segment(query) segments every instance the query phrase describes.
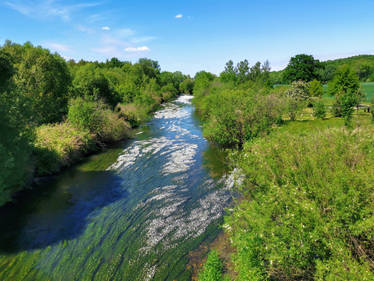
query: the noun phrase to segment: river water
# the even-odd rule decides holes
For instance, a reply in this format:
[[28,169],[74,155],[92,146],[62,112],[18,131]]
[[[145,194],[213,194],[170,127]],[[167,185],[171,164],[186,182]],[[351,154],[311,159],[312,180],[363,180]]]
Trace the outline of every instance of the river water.
[[47,180],[32,190],[20,196],[14,204],[0,208],[0,280],[169,280],[190,280],[191,274],[186,268],[189,252],[197,247],[204,241],[212,240],[217,235],[224,211],[230,201],[231,177],[221,175],[225,172],[216,153],[202,136],[201,128],[193,113],[190,96],[181,96],[175,101],[164,105],[134,139],[97,155],[53,178]]

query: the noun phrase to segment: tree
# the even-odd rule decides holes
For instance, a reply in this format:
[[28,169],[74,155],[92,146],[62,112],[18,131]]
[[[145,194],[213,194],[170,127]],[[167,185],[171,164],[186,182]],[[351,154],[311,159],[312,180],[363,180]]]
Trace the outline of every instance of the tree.
[[25,43],[23,46],[9,43],[8,45],[4,45],[2,49],[9,54],[12,59],[15,63],[15,73],[13,80],[18,92],[26,98],[30,100],[30,105],[32,113],[31,119],[34,123],[38,124],[61,121],[61,120],[67,109],[68,90],[71,84],[71,77],[66,63],[63,58],[56,54],[52,54],[47,50],[40,47],[35,47],[29,43]]
[[305,107],[308,102],[310,102],[310,94],[309,83],[302,81],[296,81],[298,82],[293,82],[291,86],[286,92],[287,103],[288,113],[292,121],[296,120],[297,113],[301,111]]
[[326,115],[326,108],[324,103],[320,100],[321,101],[316,102],[313,107],[314,111],[313,113],[314,117],[321,119],[324,119]]
[[0,50],[0,138],[0,170],[2,171],[0,174],[0,206],[9,201],[14,193],[22,188],[33,170],[30,167],[31,150],[30,143],[32,136],[31,132],[25,126],[23,119],[28,119],[21,107],[17,106],[19,102],[22,103],[22,96],[18,96],[15,92],[11,92],[15,89],[10,86],[13,73],[13,67],[7,54]]
[[371,66],[369,64],[365,63],[361,65],[360,64],[358,74],[360,82],[361,81],[366,81],[370,76],[373,72],[373,70]]
[[336,73],[333,79],[328,85],[328,93],[332,96],[343,94],[349,92],[354,93],[358,92],[358,91],[360,87],[359,79],[357,75],[348,65],[344,65],[336,71]]
[[349,92],[347,92],[340,96],[340,100],[342,116],[344,118],[344,122],[347,127],[351,126],[351,121],[353,112],[353,108],[357,103],[355,96],[355,95]]
[[316,80],[313,80],[309,82],[309,94],[311,97],[315,97],[319,98],[322,97],[323,93],[323,87],[320,81]]
[[241,61],[238,63],[236,68],[235,71],[237,74],[237,79],[238,83],[242,83],[248,80],[249,71],[250,69],[248,60],[243,60],[245,61]]
[[300,80],[303,81],[308,82],[314,79],[318,79],[318,71],[320,67],[320,62],[314,59],[312,55],[301,54],[291,58],[289,63],[284,72],[283,80],[287,83],[291,83],[291,82]]
[[98,67],[90,63],[83,66],[79,68],[74,78],[73,83],[74,88],[75,91],[73,95],[83,97],[87,100],[95,101],[102,100],[109,105],[113,107],[119,102],[119,98],[117,94],[110,88],[109,82]]
[[233,61],[231,60],[229,60],[226,64],[224,71],[220,74],[220,80],[223,82],[229,82],[236,83],[237,78],[237,74],[235,70]]
[[192,95],[193,92],[194,82],[191,78],[187,78],[180,84],[180,88],[183,93],[186,94]]
[[332,108],[333,113],[335,117],[343,116],[345,120],[346,125],[350,124],[351,116],[352,118],[353,109],[349,107],[358,106],[363,97],[362,91],[360,91],[360,85],[358,77],[356,73],[347,65],[346,65],[338,69],[333,79],[328,86],[328,91],[330,95],[335,96],[335,102]]

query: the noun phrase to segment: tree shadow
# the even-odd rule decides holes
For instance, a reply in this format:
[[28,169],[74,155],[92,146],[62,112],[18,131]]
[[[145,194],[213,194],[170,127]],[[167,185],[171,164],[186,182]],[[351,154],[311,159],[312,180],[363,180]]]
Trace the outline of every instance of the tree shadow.
[[91,214],[112,203],[128,196],[128,192],[121,187],[122,179],[109,171],[95,171],[85,172],[73,169],[64,172],[62,175],[52,178],[38,185],[31,190],[27,190],[18,196],[15,201],[0,208],[0,253],[16,253],[27,250],[42,249],[65,240],[71,240],[76,238],[83,234],[90,219]]

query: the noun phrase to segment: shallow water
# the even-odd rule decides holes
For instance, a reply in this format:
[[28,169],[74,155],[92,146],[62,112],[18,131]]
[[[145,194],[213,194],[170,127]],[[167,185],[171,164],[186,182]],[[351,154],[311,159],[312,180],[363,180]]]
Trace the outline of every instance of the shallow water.
[[205,240],[212,240],[218,232],[224,210],[230,202],[231,177],[222,176],[226,172],[214,151],[203,137],[198,121],[194,118],[189,96],[181,96],[174,102],[166,104],[155,115],[152,121],[131,141],[123,143],[100,154],[91,157],[83,163],[41,184],[33,190],[24,194],[13,204],[0,208],[0,280],[190,280],[191,274],[186,268],[188,253]]

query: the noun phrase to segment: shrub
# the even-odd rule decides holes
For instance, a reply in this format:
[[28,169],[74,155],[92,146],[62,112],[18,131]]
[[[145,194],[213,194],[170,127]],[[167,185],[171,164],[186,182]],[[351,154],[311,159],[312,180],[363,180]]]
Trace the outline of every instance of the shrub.
[[320,81],[316,80],[311,80],[313,81],[309,82],[309,95],[312,97],[318,97],[318,98],[322,97],[323,93],[323,87]]
[[242,194],[242,201],[235,209],[232,215],[226,219],[233,244],[238,250],[234,257],[236,270],[239,274],[238,280],[352,280],[374,280],[373,268],[374,224],[374,190],[373,186],[374,172],[373,128],[369,127],[351,132],[344,129],[327,130],[293,135],[281,131],[270,136],[245,145],[243,152],[240,157],[235,159],[244,174],[244,181],[239,190]]
[[70,123],[64,122],[66,123],[43,125],[36,129],[36,137],[34,153],[36,160],[36,174],[38,175],[53,174],[60,170],[61,167],[68,166],[89,151],[95,148],[95,143],[93,135],[87,130],[76,128]]
[[313,109],[314,109],[313,116],[320,119],[324,119],[326,115],[326,109],[325,104],[321,101],[319,101],[315,103]]
[[69,101],[69,105],[67,118],[69,122],[75,127],[82,130],[87,130],[91,133],[97,133],[102,126],[102,118],[101,109],[103,108],[103,104],[99,104],[95,102],[91,101],[87,101],[80,97]]
[[86,130],[95,135],[95,136],[98,141],[111,142],[117,141],[129,135],[130,125],[126,122],[118,117],[118,115],[111,111],[104,103],[100,102],[87,101],[81,98],[77,98],[70,101],[67,121],[80,130]]
[[209,253],[209,254],[203,269],[200,273],[198,277],[198,281],[222,281],[223,279],[222,275],[223,273],[223,266],[218,254],[215,250],[214,250]]
[[310,102],[310,92],[309,83],[301,81],[297,81],[292,83],[290,88],[287,89],[285,93],[287,100],[287,110],[290,118],[293,122],[296,118],[298,113],[299,112],[303,109],[304,109],[308,102]]
[[250,94],[245,91],[236,90],[226,91],[209,99],[209,117],[207,122],[204,126],[204,135],[211,141],[216,144],[226,147],[236,147],[241,148],[245,141],[247,141],[263,133],[266,133],[279,118],[283,112],[282,102],[276,95],[262,95]]

